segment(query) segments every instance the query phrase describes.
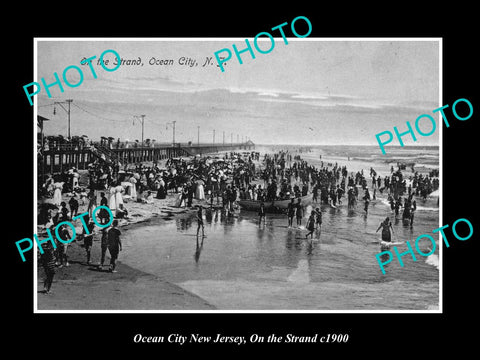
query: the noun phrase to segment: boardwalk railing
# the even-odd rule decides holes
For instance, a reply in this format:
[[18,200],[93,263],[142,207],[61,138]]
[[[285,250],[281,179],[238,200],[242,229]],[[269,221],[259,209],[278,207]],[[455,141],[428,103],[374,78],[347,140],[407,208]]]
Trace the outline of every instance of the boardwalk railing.
[[117,153],[116,152],[101,145],[91,145],[90,149],[94,155],[109,162],[114,163],[118,162],[120,160]]
[[211,153],[236,150],[250,150],[255,147],[251,144],[241,144],[219,145],[181,146],[181,144],[175,144],[175,146],[169,146],[109,148],[103,144],[98,143],[90,144],[79,144],[65,143],[45,148],[38,157],[38,175],[45,174],[62,172],[72,167],[82,170],[88,169],[88,164],[98,158],[114,164],[118,162],[122,166],[134,163],[165,160],[170,158],[185,157],[201,154]]

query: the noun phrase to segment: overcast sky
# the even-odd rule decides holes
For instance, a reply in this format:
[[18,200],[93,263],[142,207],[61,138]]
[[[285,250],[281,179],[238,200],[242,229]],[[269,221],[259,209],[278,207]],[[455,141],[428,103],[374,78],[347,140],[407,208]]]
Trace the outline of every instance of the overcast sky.
[[[172,121],[176,121],[176,141],[197,143],[197,127],[200,126],[200,142],[213,142],[213,129],[218,143],[232,139],[249,137],[256,143],[275,144],[376,144],[375,134],[398,126],[399,130],[406,129],[405,120],[413,123],[420,114],[429,113],[439,106],[439,41],[327,41],[323,39],[288,39],[289,44],[285,45],[282,38],[275,39],[275,47],[268,55],[255,52],[256,58],[252,59],[248,52],[242,54],[243,64],[239,64],[234,54],[222,73],[215,63],[214,52],[223,48],[231,49],[234,42],[240,50],[244,48],[244,38],[203,41],[196,40],[116,41],[48,41],[42,40],[37,42],[37,81],[44,77],[47,83],[53,82],[53,71],[61,76],[65,67],[78,64],[83,70],[84,80],[80,86],[73,88],[64,85],[65,92],[61,93],[57,86],[51,88],[53,98],[47,98],[44,88],[38,97],[38,114],[52,119],[45,124],[45,134],[67,134],[67,114],[58,105],[53,116],[53,101],[73,100],[71,111],[71,135],[87,135],[95,140],[102,136],[112,136],[130,140],[141,139],[141,125],[133,116],[145,114],[145,137],[163,142],[172,141]],[[143,65],[123,65],[116,71],[108,72],[96,63],[100,55],[106,49],[114,49],[124,60],[140,58]],[[407,145],[438,145],[438,133],[415,142],[405,139]],[[94,79],[88,67],[79,65],[81,59],[96,55],[93,65],[98,78]],[[173,60],[173,65],[149,65],[152,60]],[[68,79],[72,84],[79,80],[76,70],[69,70]],[[196,61],[196,66],[178,64],[182,57]],[[259,43],[263,49],[268,49],[271,42]],[[110,52],[104,59],[114,60]],[[203,67],[207,58],[212,58],[210,63]]]

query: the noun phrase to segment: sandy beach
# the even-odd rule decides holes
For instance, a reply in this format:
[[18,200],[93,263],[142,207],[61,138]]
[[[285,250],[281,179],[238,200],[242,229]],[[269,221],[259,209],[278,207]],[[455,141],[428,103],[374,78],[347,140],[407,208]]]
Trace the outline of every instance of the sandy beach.
[[[215,308],[199,297],[159,277],[135,269],[122,263],[122,253],[120,252],[116,273],[107,272],[109,260],[108,250],[103,270],[96,267],[100,262],[100,229],[96,227],[92,252],[92,265],[87,265],[85,253],[82,240],[74,241],[69,245],[68,250],[69,267],[57,268],[50,294],[43,294],[43,286],[44,272],[42,266],[38,263],[37,293],[38,297],[37,310],[179,310],[189,308],[211,310]],[[177,194],[169,194],[165,200],[156,199],[150,204],[137,202],[132,199],[125,199],[125,205],[129,212],[129,219],[119,219],[119,227],[120,231],[141,226],[149,222],[153,218],[170,219],[174,216],[186,215],[196,210],[173,207]],[[79,214],[87,211],[87,204],[80,202]],[[74,222],[78,234],[82,233],[80,220]],[[69,194],[63,194],[62,200],[68,202]],[[198,200],[194,200],[193,205],[198,204]],[[51,202],[51,198],[44,201]],[[39,233],[43,230],[39,227]]]

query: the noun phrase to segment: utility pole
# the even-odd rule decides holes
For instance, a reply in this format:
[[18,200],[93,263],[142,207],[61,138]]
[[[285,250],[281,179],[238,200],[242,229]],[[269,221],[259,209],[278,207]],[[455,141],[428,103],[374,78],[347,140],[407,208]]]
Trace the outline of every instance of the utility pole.
[[175,145],[175,125],[176,121],[173,121],[173,145]]
[[199,147],[199,140],[200,126],[197,126],[197,144]]
[[144,119],[146,115],[141,115],[142,121],[142,149],[144,146]]
[[[73,103],[73,99],[67,99],[66,101],[60,102],[54,102],[55,105],[59,105],[67,112],[68,116],[68,137],[69,141],[71,139],[70,126],[70,105],[72,101]],[[64,104],[68,104],[68,110],[62,105]],[[55,107],[54,109],[54,116],[55,114]]]
[[213,145],[215,145],[215,128],[213,131]]
[[168,129],[168,125],[173,125],[173,142],[172,146],[175,146],[175,125],[176,121],[172,121],[171,123],[166,123],[166,129]]
[[141,146],[143,149],[144,145],[144,119],[146,115],[134,115],[134,118],[141,118],[142,130],[142,135],[141,140],[142,138]]

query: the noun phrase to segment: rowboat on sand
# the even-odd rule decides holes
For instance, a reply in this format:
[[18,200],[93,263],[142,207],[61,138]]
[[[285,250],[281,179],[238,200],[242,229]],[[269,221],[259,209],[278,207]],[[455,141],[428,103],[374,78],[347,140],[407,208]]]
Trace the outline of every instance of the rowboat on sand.
[[[279,213],[283,212],[287,209],[288,205],[291,201],[291,199],[284,199],[286,200],[264,201],[265,211],[271,213]],[[258,211],[260,208],[261,201],[244,199],[245,200],[239,200],[237,201],[239,205],[243,210],[250,211]],[[310,203],[312,199],[312,195],[308,195],[297,198],[294,198],[294,203],[297,204],[299,198],[302,206],[306,206]]]

